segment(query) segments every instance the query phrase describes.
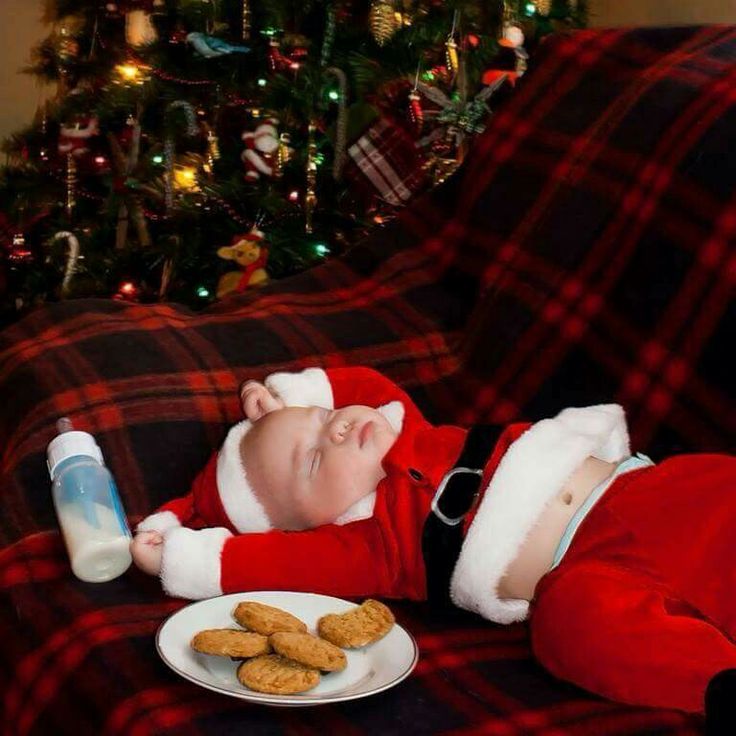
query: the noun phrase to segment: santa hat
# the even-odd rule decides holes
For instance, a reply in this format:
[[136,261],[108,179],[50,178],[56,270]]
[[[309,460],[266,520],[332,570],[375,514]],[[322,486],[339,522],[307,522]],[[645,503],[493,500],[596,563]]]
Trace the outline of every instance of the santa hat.
[[[147,517],[137,526],[136,531],[154,530],[163,534],[174,527],[187,526],[194,528],[223,527],[234,533],[269,531],[274,527],[251,485],[240,449],[243,439],[253,426],[251,420],[243,420],[230,429],[221,448],[194,481],[191,492],[186,496],[172,500],[159,511]],[[305,406],[318,405],[332,410],[334,403],[331,387],[324,370],[311,368],[298,374],[274,373],[266,379],[266,386],[288,406]],[[375,491],[349,507],[334,523],[340,525],[372,516],[376,496]],[[397,433],[401,431],[404,410],[400,402],[394,401],[377,408]]]
[[[146,517],[136,528],[137,532],[154,530],[163,534],[170,529],[181,526],[201,527],[223,527],[234,533],[263,532],[275,528],[249,481],[247,470],[243,463],[240,448],[243,439],[253,426],[251,421],[245,419],[231,428],[219,452],[210,461],[196,479],[189,494],[167,504],[165,509]],[[371,516],[375,502],[375,491],[351,506],[334,523],[341,525]]]

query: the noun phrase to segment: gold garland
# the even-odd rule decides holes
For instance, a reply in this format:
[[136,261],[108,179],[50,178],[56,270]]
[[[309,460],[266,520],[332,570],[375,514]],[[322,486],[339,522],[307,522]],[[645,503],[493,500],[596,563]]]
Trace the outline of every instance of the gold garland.
[[305,232],[310,235],[313,231],[313,215],[317,204],[316,187],[316,183],[317,165],[316,160],[317,148],[314,135],[316,127],[312,122],[309,125],[306,172],[306,191],[304,204],[305,216]]
[[250,38],[251,30],[251,19],[250,0],[242,0],[242,39],[247,42]]

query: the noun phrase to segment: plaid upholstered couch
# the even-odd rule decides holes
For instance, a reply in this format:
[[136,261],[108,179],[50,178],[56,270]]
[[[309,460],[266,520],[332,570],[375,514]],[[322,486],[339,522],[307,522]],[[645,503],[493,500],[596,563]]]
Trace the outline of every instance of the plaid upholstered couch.
[[497,627],[466,614],[441,618],[424,605],[395,604],[399,619],[415,634],[422,652],[416,673],[400,686],[365,701],[302,710],[258,708],[199,688],[170,672],[158,658],[152,640],[161,619],[184,604],[164,597],[155,581],[134,572],[98,587],[72,578],[55,524],[43,456],[57,417],[67,415],[96,435],[121,488],[132,521],[185,488],[240,412],[235,390],[243,379],[303,365],[370,364],[405,386],[432,420],[464,423],[544,417],[567,405],[614,400],[626,405],[635,446],[657,458],[674,451],[733,449],[736,432],[733,283],[736,277],[736,28],[707,27],[574,33],[544,43],[520,87],[493,120],[466,164],[453,179],[344,258],[195,315],[177,305],[143,306],[107,301],[73,301],[38,311],[0,336],[0,546],[0,719],[7,734],[307,734],[480,733],[510,735],[698,734],[702,724],[696,716],[616,705],[556,681],[532,661],[525,626]]

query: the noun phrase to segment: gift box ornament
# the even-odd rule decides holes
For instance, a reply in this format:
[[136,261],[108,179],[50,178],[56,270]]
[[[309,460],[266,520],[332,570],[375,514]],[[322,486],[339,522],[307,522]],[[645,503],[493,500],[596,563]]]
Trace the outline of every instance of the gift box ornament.
[[363,194],[378,197],[393,206],[404,205],[426,186],[427,179],[423,169],[424,160],[416,147],[415,142],[408,132],[385,117],[377,117],[348,148],[348,162],[345,168],[345,174]]

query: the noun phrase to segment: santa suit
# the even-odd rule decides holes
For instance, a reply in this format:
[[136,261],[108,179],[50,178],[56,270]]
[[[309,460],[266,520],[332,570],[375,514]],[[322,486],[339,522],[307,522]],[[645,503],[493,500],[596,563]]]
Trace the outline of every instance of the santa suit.
[[[736,551],[736,495],[725,491],[736,481],[736,459],[717,456],[678,457],[657,466],[620,475],[585,518],[560,565],[540,580],[531,612],[531,634],[535,654],[554,674],[607,697],[626,702],[701,711],[707,681],[720,670],[736,666],[736,647],[727,637],[736,635],[736,569],[722,570]],[[461,453],[466,431],[455,426],[431,426],[401,389],[381,375],[367,368],[340,368],[270,376],[265,384],[288,405],[318,405],[331,409],[353,404],[378,405],[400,435],[382,462],[386,474],[359,520],[297,532],[242,533],[249,517],[263,513],[248,501],[243,511],[216,474],[218,457],[212,458],[188,496],[170,503],[139,526],[165,533],[161,576],[164,587],[171,595],[192,598],[256,589],[289,589],[351,597],[375,596],[423,599],[427,592],[421,547],[422,531],[436,487]],[[543,509],[588,456],[615,463],[631,454],[623,411],[617,404],[568,409],[536,424],[515,424],[505,428],[486,464],[481,486],[484,491],[467,529],[450,587],[454,603],[500,624],[525,620],[531,611],[528,601],[497,598],[497,585]],[[220,464],[242,436],[233,428],[219,455]],[[223,526],[203,529],[215,520],[223,520]]]

